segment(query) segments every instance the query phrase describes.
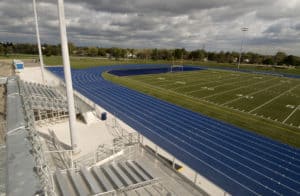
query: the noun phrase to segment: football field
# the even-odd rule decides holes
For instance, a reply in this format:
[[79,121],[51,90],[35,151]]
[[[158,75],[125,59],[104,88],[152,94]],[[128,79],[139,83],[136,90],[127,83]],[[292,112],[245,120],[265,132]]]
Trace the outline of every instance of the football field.
[[224,108],[232,109],[237,111],[246,113],[261,118],[270,120],[278,123],[282,123],[293,128],[300,128],[300,80],[290,78],[267,75],[229,71],[217,70],[200,70],[202,71],[180,72],[148,75],[128,76],[127,78],[152,88],[163,90],[178,94],[178,99],[182,96],[191,98],[194,100],[202,101]]

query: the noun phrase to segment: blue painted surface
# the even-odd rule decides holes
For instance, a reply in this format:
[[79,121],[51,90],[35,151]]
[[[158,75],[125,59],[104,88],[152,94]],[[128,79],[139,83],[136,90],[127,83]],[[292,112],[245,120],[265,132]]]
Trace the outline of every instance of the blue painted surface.
[[20,63],[17,63],[16,65],[16,69],[24,69],[24,64]]
[[[93,101],[112,113],[142,134],[211,181],[231,194],[236,195],[300,195],[300,150],[281,143],[277,142],[240,128],[234,126],[188,110],[183,108],[121,86],[117,85],[105,80],[101,76],[102,72],[121,68],[118,66],[105,66],[80,70],[72,70],[73,85],[75,89]],[[59,67],[52,67],[48,69],[63,79],[63,69]],[[143,67],[139,65],[125,65],[121,69],[135,69]],[[166,67],[166,65],[156,65],[152,67]]]
[[[214,68],[207,66],[203,66],[199,65],[196,67],[200,67],[204,69],[215,69],[224,70],[235,71],[249,73],[259,74],[270,75],[276,76],[283,77],[293,78],[300,79],[300,75],[294,74],[283,73],[279,73],[274,71],[261,71],[251,70],[239,69],[239,70],[235,68],[222,67],[218,67]],[[187,66],[189,66],[188,64]]]
[[205,68],[195,67],[187,66],[189,67],[184,66],[186,67],[172,67],[174,68],[168,67],[152,68],[134,69],[125,69],[127,70],[121,69],[113,70],[109,71],[109,73],[114,75],[121,76],[141,75],[150,74],[157,74],[170,72],[172,69],[172,72],[189,71],[193,71],[202,70]]

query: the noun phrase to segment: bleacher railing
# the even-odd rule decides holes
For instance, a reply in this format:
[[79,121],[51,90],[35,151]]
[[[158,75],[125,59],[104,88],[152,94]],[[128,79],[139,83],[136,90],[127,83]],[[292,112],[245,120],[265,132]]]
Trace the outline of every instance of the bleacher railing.
[[51,196],[55,196],[56,194],[54,186],[54,181],[47,161],[45,157],[45,150],[43,147],[41,139],[38,132],[35,128],[34,123],[34,117],[33,110],[30,103],[30,98],[23,94],[24,90],[22,85],[20,81],[19,82],[19,87],[21,96],[23,100],[23,105],[25,113],[27,125],[26,124],[26,128],[28,131],[29,136],[28,138],[32,146],[32,154],[34,158],[36,165],[34,169],[39,177],[41,183],[41,187],[45,194]]

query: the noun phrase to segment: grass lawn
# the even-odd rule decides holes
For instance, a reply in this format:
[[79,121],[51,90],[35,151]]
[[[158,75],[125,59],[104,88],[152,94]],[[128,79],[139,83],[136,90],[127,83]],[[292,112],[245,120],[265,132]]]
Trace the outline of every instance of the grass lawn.
[[[154,60],[132,59],[121,59],[117,60],[113,59],[109,59],[93,57],[79,57],[71,56],[70,58],[72,67],[80,69],[85,68],[96,66],[109,65],[132,64],[172,64],[174,61],[161,60]],[[242,64],[239,68],[245,70],[268,71],[272,71],[276,73],[300,74],[300,68],[290,69],[286,69],[270,67],[265,67],[258,65]],[[237,68],[236,64],[225,63],[209,62],[198,61],[184,60],[183,64],[188,65],[199,65],[208,66],[214,68]],[[44,61],[46,65],[62,65],[62,56],[52,56],[48,57],[44,56]],[[26,59],[39,58],[35,55],[13,54],[15,55],[4,56],[0,56],[0,59]],[[174,62],[174,64],[182,64],[182,62],[183,61],[179,60]]]
[[204,70],[200,71],[184,72],[120,77],[105,73],[102,75],[107,79],[119,84],[183,107],[218,119],[255,132],[293,146],[300,147],[300,113],[297,108],[300,103],[300,80],[266,75],[261,75],[238,72],[212,70]]

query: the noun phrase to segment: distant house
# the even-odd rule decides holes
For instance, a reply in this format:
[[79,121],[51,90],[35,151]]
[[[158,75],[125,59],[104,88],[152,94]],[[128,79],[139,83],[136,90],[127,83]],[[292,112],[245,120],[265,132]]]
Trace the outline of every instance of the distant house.
[[248,59],[244,59],[243,62],[248,63],[251,61]]
[[129,58],[137,58],[137,56],[135,54],[131,53],[127,53],[126,57]]

